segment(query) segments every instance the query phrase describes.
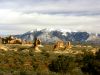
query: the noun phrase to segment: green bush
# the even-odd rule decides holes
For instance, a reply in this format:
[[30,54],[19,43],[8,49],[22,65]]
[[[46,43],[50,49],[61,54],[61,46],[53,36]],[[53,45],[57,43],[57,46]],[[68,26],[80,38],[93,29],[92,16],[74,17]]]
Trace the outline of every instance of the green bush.
[[96,59],[99,59],[100,61],[100,48],[96,53]]
[[85,74],[88,73],[90,75],[100,75],[100,59],[98,59],[99,57],[99,53],[97,53],[96,56],[92,55],[93,54],[88,54],[83,57],[83,62],[82,60],[83,66],[82,65],[81,69]]
[[58,59],[52,60],[52,61],[50,65],[49,66],[50,71],[56,72],[65,73],[70,72],[74,67],[75,69],[75,65],[73,57],[71,57],[63,55],[60,55],[56,58]]

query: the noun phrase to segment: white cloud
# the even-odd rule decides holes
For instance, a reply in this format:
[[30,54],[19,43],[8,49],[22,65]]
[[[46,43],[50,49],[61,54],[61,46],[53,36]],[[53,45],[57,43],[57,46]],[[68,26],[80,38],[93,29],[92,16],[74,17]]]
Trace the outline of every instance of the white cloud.
[[63,14],[67,14],[65,13],[69,14],[73,14],[77,15],[82,14],[80,15],[89,14],[87,15],[91,14],[95,14],[93,15],[100,14],[99,11],[100,13],[100,0],[2,0],[0,3],[0,7],[3,8],[8,9],[12,9],[16,11],[27,13],[31,13],[35,12],[42,13],[48,13],[46,14],[51,13],[58,14],[56,13],[60,14],[58,13]]
[[100,0],[0,0],[0,32],[8,32],[9,34],[12,33],[22,33],[29,30],[37,28],[60,28],[76,30],[81,30],[93,32],[100,32]]

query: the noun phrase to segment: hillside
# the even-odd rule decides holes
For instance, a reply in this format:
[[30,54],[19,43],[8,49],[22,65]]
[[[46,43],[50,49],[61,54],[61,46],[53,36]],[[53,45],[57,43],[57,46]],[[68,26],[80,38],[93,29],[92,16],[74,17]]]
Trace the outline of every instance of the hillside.
[[41,42],[48,43],[52,43],[58,40],[68,41],[77,42],[87,42],[96,43],[100,43],[100,34],[85,32],[75,31],[65,30],[61,29],[63,30],[56,30],[44,29],[40,30],[34,29],[36,30],[29,31],[20,35],[15,35],[16,37],[26,40],[31,41],[35,38],[33,37],[37,37],[41,39],[43,41]]

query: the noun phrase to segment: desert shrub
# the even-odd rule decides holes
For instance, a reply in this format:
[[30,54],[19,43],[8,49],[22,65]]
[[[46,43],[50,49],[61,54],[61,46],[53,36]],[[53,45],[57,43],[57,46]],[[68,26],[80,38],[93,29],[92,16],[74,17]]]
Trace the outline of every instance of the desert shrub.
[[21,47],[17,47],[19,51],[26,50],[24,49],[28,49],[28,47],[27,46],[19,46]]
[[90,75],[96,75],[94,74],[99,75],[100,75],[100,65],[99,67],[100,63],[100,59],[96,59],[97,55],[95,56],[91,54],[88,54],[83,57],[83,62],[82,60],[83,66],[82,65],[81,69],[85,74],[88,73]]
[[43,57],[45,61],[46,60],[50,57],[50,54],[48,52],[44,51],[42,51],[41,53],[42,59]]
[[95,57],[94,56],[91,52],[88,52],[84,54],[83,59],[83,63],[88,63],[93,61]]
[[74,67],[75,69],[75,65],[73,57],[71,57],[63,55],[59,55],[55,60],[52,60],[51,64],[49,66],[50,71],[62,73],[70,72]]
[[93,64],[93,65],[95,69],[96,73],[96,74],[100,75],[100,48],[97,53],[96,51],[95,61],[94,59]]
[[33,72],[26,70],[21,70],[19,73],[19,75],[35,75],[31,73]]
[[[60,55],[62,54],[55,53],[52,51],[50,51],[52,49],[51,45],[49,48],[49,46],[43,47],[43,50],[41,47],[42,52],[38,53],[39,52],[34,52],[34,49],[30,47],[30,48],[24,46],[18,45],[13,45],[15,46],[10,45],[13,50],[12,46],[13,47],[18,49],[18,51],[14,51],[8,50],[10,51],[5,51],[1,50],[0,53],[0,75],[30,75],[93,75],[97,74],[95,75],[100,75],[100,51],[97,52],[96,55],[93,55],[93,54],[86,51],[88,49],[86,48],[79,48],[75,47],[70,50],[84,51],[84,54],[79,54],[75,55],[71,54],[66,54]],[[30,51],[28,52],[22,52],[25,50],[27,49]],[[50,52],[48,52],[49,50]]]
[[100,48],[96,53],[96,59],[99,59],[100,61]]

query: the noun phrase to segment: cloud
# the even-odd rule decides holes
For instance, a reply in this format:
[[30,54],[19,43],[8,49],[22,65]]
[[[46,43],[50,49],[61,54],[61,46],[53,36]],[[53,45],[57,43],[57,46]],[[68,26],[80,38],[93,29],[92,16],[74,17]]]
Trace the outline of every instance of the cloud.
[[48,14],[64,14],[68,15],[66,14],[71,15],[100,15],[100,0],[80,0],[82,1],[78,0],[41,0],[43,1],[39,0],[2,0],[0,3],[0,7],[3,8],[8,9],[12,9],[12,10],[21,12],[26,13],[35,13],[33,12]]
[[98,16],[72,16],[58,15],[45,14],[35,13],[25,14],[18,12],[17,12],[10,10],[0,10],[0,16],[1,14],[0,18],[1,17],[0,19],[0,23],[3,24],[36,24],[47,25],[45,24],[50,25],[48,24],[52,25],[50,24],[61,25],[61,24],[64,25],[68,24],[83,23],[89,23],[97,21],[99,21],[100,17]]
[[22,33],[32,29],[39,28],[61,28],[75,30],[80,30],[94,32],[98,32],[100,31],[99,27],[100,29],[100,0],[0,0],[0,32],[9,33],[9,34],[14,33],[12,34],[18,33]]

